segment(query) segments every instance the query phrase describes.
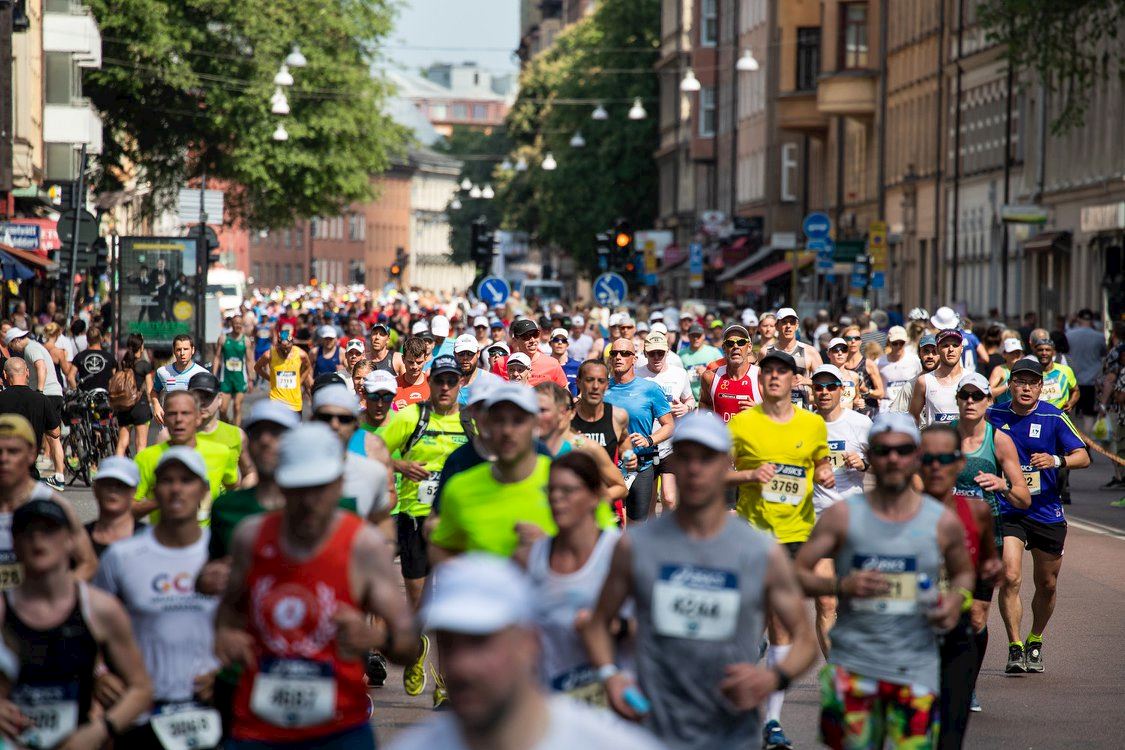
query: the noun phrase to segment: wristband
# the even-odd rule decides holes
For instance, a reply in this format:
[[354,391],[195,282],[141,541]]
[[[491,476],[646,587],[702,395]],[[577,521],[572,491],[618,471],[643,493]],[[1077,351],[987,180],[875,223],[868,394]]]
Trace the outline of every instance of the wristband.
[[963,598],[961,609],[962,613],[970,611],[972,606],[973,600],[972,592],[967,589],[962,587],[957,587],[956,592],[961,594]]
[[600,666],[597,670],[598,681],[603,683],[620,673],[620,671],[616,664],[611,663]]
[[773,673],[777,676],[778,683],[777,687],[777,691],[785,691],[791,683],[791,678],[776,666],[772,668]]

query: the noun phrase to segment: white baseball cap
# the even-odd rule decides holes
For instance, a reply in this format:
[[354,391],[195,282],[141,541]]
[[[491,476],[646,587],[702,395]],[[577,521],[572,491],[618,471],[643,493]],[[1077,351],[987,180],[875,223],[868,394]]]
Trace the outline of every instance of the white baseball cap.
[[822,364],[814,370],[811,376],[812,379],[821,374],[830,374],[838,380],[842,382],[844,378],[842,373],[839,368],[831,364]]
[[336,338],[337,334],[336,330],[333,326],[325,325],[318,328],[318,338]]
[[444,338],[449,336],[450,332],[450,321],[445,315],[436,315],[431,320],[430,325],[430,329],[434,336]]
[[580,314],[572,317],[572,326],[577,327],[583,327],[585,324],[585,318]]
[[846,340],[841,337],[835,337],[830,340],[827,348],[830,350],[838,345],[848,346]]
[[99,464],[97,472],[93,479],[94,482],[106,479],[116,479],[128,486],[134,488],[138,486],[140,482],[139,469],[133,460],[126,457],[112,456],[104,458]]
[[654,323],[651,327],[651,332],[656,333],[667,334],[668,330],[667,326],[663,322]]
[[502,349],[505,354],[510,353],[510,349],[507,343],[503,341],[500,341],[491,343],[485,347],[486,351],[490,353],[492,349],[498,348]]
[[243,429],[248,430],[255,425],[262,422],[270,422],[285,428],[290,429],[300,424],[300,415],[279,402],[268,399],[263,399],[254,403],[243,423]]
[[677,444],[685,442],[693,442],[698,443],[717,452],[727,453],[731,450],[732,442],[729,430],[724,422],[712,412],[700,410],[688,414],[681,418],[676,424],[672,439],[673,450]]
[[569,340],[569,332],[565,328],[556,328],[551,331],[550,338],[553,339],[557,337],[561,337]]
[[650,313],[649,320],[650,324],[659,321],[664,321],[665,317],[663,312],[659,310],[656,310]]
[[381,392],[392,393],[396,393],[398,389],[397,381],[395,377],[385,370],[374,370],[365,375],[362,385],[364,392],[370,394]]
[[988,381],[984,376],[977,372],[969,372],[962,376],[958,382],[956,389],[958,392],[966,386],[970,386],[976,388],[986,395],[991,395],[991,389]]
[[349,341],[345,348],[345,352],[355,351],[357,350],[363,352],[367,351],[365,342],[361,339],[356,338]]
[[206,484],[210,485],[210,480],[205,462],[197,450],[185,445],[178,445],[167,448],[156,465],[155,471],[157,475],[162,468],[171,463],[180,463]]
[[15,340],[30,335],[27,331],[15,326],[14,326],[8,330],[4,337],[5,345]]
[[1008,338],[1003,341],[1002,348],[1004,353],[1019,352],[1023,352],[1023,346],[1021,341],[1017,338]]
[[893,326],[888,330],[887,337],[888,342],[897,341],[908,341],[909,339],[906,329],[902,326]]
[[342,445],[336,433],[327,425],[317,422],[302,424],[287,431],[280,440],[278,467],[275,474],[275,481],[281,488],[299,488],[325,485],[338,479],[344,473],[345,459]]
[[799,317],[794,309],[789,307],[778,309],[776,316],[777,321],[790,317],[799,319]]
[[489,320],[486,316],[482,315],[478,315],[474,318],[473,325],[475,327],[489,327]]
[[471,406],[486,401],[494,390],[506,382],[501,378],[488,371],[482,371],[478,375],[468,386],[464,387],[468,389],[467,405]]
[[414,335],[419,335],[423,333],[429,332],[429,325],[423,320],[419,320],[412,325],[411,332]]
[[609,316],[608,323],[608,327],[615,327],[620,325],[623,317],[625,317],[619,313],[614,313]]
[[533,389],[518,383],[505,382],[492,389],[486,400],[486,407],[491,408],[501,403],[511,403],[530,414],[539,415],[539,403],[537,394]]
[[467,352],[471,352],[475,353],[479,351],[479,345],[475,337],[471,334],[466,333],[459,336],[455,339],[454,346],[454,353]]
[[936,329],[940,330],[953,329],[958,327],[960,323],[959,317],[953,309],[946,306],[937,309],[933,316],[930,317],[930,322]]
[[524,352],[518,352],[508,357],[507,364],[509,367],[513,364],[520,364],[529,369],[531,366],[531,360]]
[[359,400],[353,389],[343,384],[332,384],[319,389],[313,396],[312,408],[314,412],[325,406],[332,406],[345,409],[353,415],[359,413]]
[[530,625],[534,622],[533,591],[526,575],[511,561],[493,555],[477,552],[471,552],[451,559],[435,568],[430,597],[421,610],[426,630],[455,632],[473,635],[484,635],[497,632],[511,626]]
[[917,425],[910,414],[903,412],[882,412],[875,417],[869,431],[869,439],[883,433],[901,433],[910,437],[915,446],[920,444],[921,436]]

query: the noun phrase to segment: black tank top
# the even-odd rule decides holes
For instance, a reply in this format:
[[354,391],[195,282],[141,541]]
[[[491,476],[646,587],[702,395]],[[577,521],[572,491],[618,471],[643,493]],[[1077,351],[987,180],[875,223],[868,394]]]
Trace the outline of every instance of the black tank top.
[[605,448],[611,460],[617,461],[618,438],[613,421],[613,407],[606,402],[602,418],[592,422],[580,418],[576,412],[572,419],[571,426],[573,430]]
[[[865,387],[870,390],[873,386],[873,380],[867,368],[867,360],[864,356],[855,368],[845,367],[849,371],[856,373]],[[878,412],[878,400],[865,395],[864,399],[865,407],[861,412],[866,416],[873,418]]]
[[383,359],[373,363],[375,370],[382,370],[387,372],[396,377],[398,373],[395,371],[393,363],[393,352],[389,350]]
[[28,746],[49,747],[59,744],[76,728],[87,722],[93,693],[94,671],[100,648],[88,625],[86,617],[88,591],[79,583],[74,607],[65,620],[57,626],[44,630],[34,628],[25,623],[14,610],[9,593],[4,591],[5,609],[3,627],[6,645],[15,646],[19,663],[19,674],[9,697],[33,723],[33,727],[19,739]]

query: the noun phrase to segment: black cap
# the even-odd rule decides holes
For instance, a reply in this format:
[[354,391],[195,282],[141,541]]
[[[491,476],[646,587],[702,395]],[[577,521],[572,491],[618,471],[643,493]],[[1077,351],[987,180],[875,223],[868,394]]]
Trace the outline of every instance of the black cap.
[[1043,368],[1037,359],[1029,358],[1021,358],[1014,363],[1010,368],[1010,377],[1022,372],[1029,372],[1040,378],[1043,376]]
[[1056,346],[1055,342],[1049,337],[1038,337],[1031,340],[1030,343],[1032,347],[1035,347],[1043,345],[1048,346],[1055,348]]
[[315,394],[319,390],[324,387],[337,384],[344,385],[350,388],[351,384],[338,372],[333,371],[321,374],[314,379],[311,389],[311,393]]
[[376,328],[380,328],[389,333],[390,327],[383,319],[376,322],[371,326],[372,333]]
[[513,337],[519,338],[531,332],[536,332],[540,330],[539,326],[534,320],[527,318],[523,318],[514,322],[510,328],[510,332]]
[[210,372],[201,372],[192,376],[188,382],[188,390],[193,391],[200,391],[212,395],[219,393],[220,389],[220,384],[218,379]]
[[771,349],[762,356],[758,362],[759,366],[764,365],[766,362],[771,360],[783,363],[795,374],[799,371],[794,358],[786,352],[776,349]]
[[443,372],[448,372],[460,375],[461,369],[455,357],[450,355],[442,355],[435,358],[432,363],[430,371],[431,378]]
[[15,510],[12,519],[12,531],[13,535],[23,532],[32,521],[39,520],[51,522],[60,527],[69,526],[69,520],[63,508],[55,501],[51,499],[39,499],[29,501]]
[[541,315],[538,322],[540,328],[546,328],[551,325],[551,321],[546,315]]
[[701,324],[695,323],[690,326],[688,332],[689,335],[700,335],[705,333],[705,329]]

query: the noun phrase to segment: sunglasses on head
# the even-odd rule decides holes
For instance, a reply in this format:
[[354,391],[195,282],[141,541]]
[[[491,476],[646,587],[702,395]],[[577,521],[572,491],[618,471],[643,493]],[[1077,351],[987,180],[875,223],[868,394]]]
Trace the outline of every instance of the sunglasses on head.
[[823,391],[834,392],[843,386],[842,382],[836,381],[832,382],[813,382],[813,390],[818,392]]
[[732,338],[730,339],[726,339],[723,343],[723,347],[741,347],[747,345],[749,342],[749,340],[745,338]]
[[323,414],[314,414],[312,418],[315,421],[329,424],[335,421],[345,425],[354,424],[358,419],[353,415]]
[[966,389],[958,392],[956,395],[957,400],[979,402],[984,401],[987,397],[987,395],[979,391]]
[[956,449],[956,451],[944,453],[922,453],[921,460],[922,465],[927,466],[936,462],[943,466],[947,466],[956,462],[962,458],[962,452]]
[[916,452],[917,446],[910,444],[888,445],[877,444],[870,446],[869,451],[872,455],[880,457],[886,457],[891,455],[892,453],[899,456],[904,457],[912,455]]

